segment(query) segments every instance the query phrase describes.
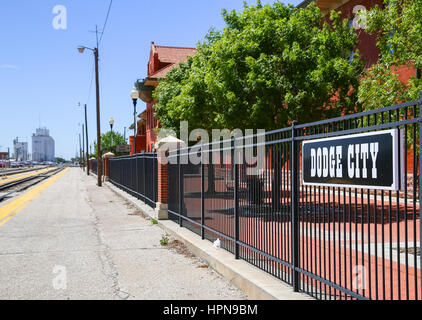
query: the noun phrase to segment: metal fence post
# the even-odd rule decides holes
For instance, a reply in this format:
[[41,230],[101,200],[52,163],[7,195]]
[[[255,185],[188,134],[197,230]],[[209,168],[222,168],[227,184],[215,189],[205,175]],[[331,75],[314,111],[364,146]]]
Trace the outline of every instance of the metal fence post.
[[[422,142],[421,136],[422,130],[422,91],[420,92],[419,111],[419,137],[418,135],[419,143],[419,203],[421,203],[422,195]],[[420,237],[420,244],[422,244],[422,220],[421,218],[419,219]],[[420,268],[421,278],[420,283],[421,289],[422,291],[422,255],[420,255]],[[419,217],[421,217],[422,217],[422,206],[419,205]]]
[[300,284],[299,272],[295,269],[299,267],[299,233],[298,194],[299,190],[298,185],[299,172],[298,161],[298,144],[295,140],[295,126],[297,123],[297,121],[293,121],[292,125],[291,150],[291,219],[292,237],[291,241],[292,245],[292,260],[293,268],[292,272],[293,276],[293,290],[298,293]]
[[179,224],[181,228],[183,225],[182,220],[182,216],[183,204],[182,206],[183,200],[183,177],[182,173],[181,156],[181,150],[179,147],[178,151],[178,155],[179,179]]
[[[136,185],[136,189],[138,195],[139,193],[139,182],[138,165],[138,159],[135,153],[135,157],[134,161],[135,163]],[[141,199],[139,198],[141,197],[137,196],[138,199]]]
[[238,245],[239,237],[239,207],[238,190],[239,186],[238,171],[238,164],[236,150],[236,145],[235,138],[234,137],[233,142],[233,151],[234,149],[233,155],[232,164],[234,172],[234,227],[234,232],[235,246],[234,251],[235,255],[235,259],[239,259],[239,243]]
[[205,221],[205,203],[204,184],[205,186],[204,179],[205,181],[204,172],[205,171],[204,164],[204,155],[203,144],[201,147],[201,237],[204,241],[205,237],[205,231],[204,227]]
[[145,150],[142,154],[143,162],[143,167],[144,171],[143,176],[143,182],[144,186],[143,195],[143,202],[146,204],[146,172],[147,161],[145,153]]

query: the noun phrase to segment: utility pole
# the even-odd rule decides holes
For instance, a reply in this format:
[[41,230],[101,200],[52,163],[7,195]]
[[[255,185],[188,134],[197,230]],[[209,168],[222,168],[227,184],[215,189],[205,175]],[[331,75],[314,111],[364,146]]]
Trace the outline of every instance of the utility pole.
[[89,175],[89,160],[88,143],[88,131],[87,114],[87,104],[85,104],[85,128],[86,150],[86,161],[87,171],[87,175]]
[[102,173],[101,152],[101,139],[100,118],[100,105],[99,84],[99,79],[98,62],[99,56],[98,52],[98,48],[94,48],[95,63],[96,83],[96,102],[97,124],[97,164],[98,168],[97,171],[98,180],[97,184],[100,188],[102,185]]
[[95,64],[96,91],[96,105],[97,127],[97,174],[98,180],[97,184],[100,188],[102,185],[102,176],[101,141],[100,113],[100,105],[99,82],[99,72],[98,65],[99,57],[98,44],[99,46],[98,39],[98,30],[96,25],[97,45],[94,49],[82,46],[78,46],[78,52],[83,53],[85,49],[91,50],[94,54]]
[[85,151],[85,139],[84,128],[84,124],[82,124],[82,156],[81,154],[82,158],[82,163],[83,171],[85,171],[85,163],[84,159]]
[[79,164],[81,168],[82,166],[82,156],[81,141],[81,136],[79,132]]

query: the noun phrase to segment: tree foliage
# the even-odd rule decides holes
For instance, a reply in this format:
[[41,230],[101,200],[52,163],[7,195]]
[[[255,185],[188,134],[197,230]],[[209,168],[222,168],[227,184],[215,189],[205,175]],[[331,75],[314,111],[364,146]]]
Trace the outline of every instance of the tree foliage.
[[60,164],[61,163],[66,163],[67,162],[64,158],[58,157],[55,158],[56,163]]
[[390,0],[385,2],[385,8],[381,8],[377,6],[370,10],[367,21],[368,25],[367,32],[377,35],[377,45],[380,50],[380,58],[377,64],[368,69],[360,84],[359,93],[359,100],[365,110],[378,108],[395,104],[406,101],[415,100],[419,98],[419,94],[422,89],[422,81],[413,76],[406,82],[401,81],[398,76],[399,73],[398,68],[403,65],[412,66],[418,69],[422,68],[422,0]]
[[293,120],[298,120],[302,123],[340,115],[347,112],[356,110],[358,78],[363,68],[357,53],[349,59],[357,40],[355,32],[348,25],[348,21],[340,18],[339,14],[333,11],[327,22],[318,8],[313,3],[306,9],[300,9],[277,2],[272,5],[263,5],[258,1],[256,5],[249,6],[245,4],[242,12],[222,12],[226,25],[223,31],[210,30],[206,36],[205,41],[197,45],[198,53],[187,61],[172,69],[154,92],[156,114],[163,127],[177,130],[180,120],[187,120],[191,129],[198,128],[209,130],[214,128],[243,129],[247,128],[254,129],[263,128],[267,130],[283,127]]
[[412,61],[418,69],[422,67],[422,0],[384,0],[384,4],[385,8],[381,8],[377,5],[372,9],[369,14],[367,31],[377,35],[377,44],[381,52],[381,60],[386,63],[393,64],[405,64]]
[[[123,145],[127,144],[123,136],[123,135],[118,132],[114,131],[113,132],[109,131],[107,133],[103,133],[101,136],[101,146],[102,152],[103,154],[109,151],[113,152],[116,156],[120,156],[121,154],[116,152],[116,146],[119,145]],[[97,146],[95,142],[94,144],[94,152],[93,156],[97,159]]]

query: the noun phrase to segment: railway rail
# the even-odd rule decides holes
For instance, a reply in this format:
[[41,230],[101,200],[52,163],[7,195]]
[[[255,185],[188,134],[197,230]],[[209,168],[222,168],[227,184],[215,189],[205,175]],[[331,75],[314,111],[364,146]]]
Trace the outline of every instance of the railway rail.
[[[49,178],[54,175],[63,170],[65,168],[53,168],[50,170],[41,170],[39,174],[36,174],[28,176],[24,176],[19,179],[10,179],[12,180],[2,184],[0,179],[0,202],[18,192],[20,192],[32,186],[37,184],[42,181]],[[36,170],[40,170],[39,168]],[[35,170],[30,170],[33,171]]]
[[0,169],[0,181],[1,183],[1,178],[3,178],[7,177],[11,175],[23,173],[30,172],[47,168],[47,166],[42,166],[38,167],[27,168],[17,169]]

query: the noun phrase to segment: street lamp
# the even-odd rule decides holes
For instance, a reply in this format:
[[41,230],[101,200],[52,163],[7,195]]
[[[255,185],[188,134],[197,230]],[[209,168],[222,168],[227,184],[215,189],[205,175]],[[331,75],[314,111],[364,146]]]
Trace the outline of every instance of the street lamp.
[[134,111],[134,153],[135,155],[137,151],[136,146],[137,125],[136,118],[136,109],[137,101],[139,97],[139,93],[135,86],[130,93],[130,97],[131,97],[133,101]]
[[[89,175],[89,160],[88,143],[88,133],[87,116],[87,104],[84,105],[85,117],[85,133],[86,151],[86,159],[87,175]],[[78,107],[82,106],[80,104],[80,103],[78,103]]]
[[100,188],[102,185],[102,167],[101,162],[102,164],[101,157],[101,139],[100,116],[100,106],[99,85],[99,81],[98,60],[99,56],[98,49],[98,43],[96,48],[90,48],[83,46],[77,46],[79,53],[84,53],[85,49],[91,50],[94,54],[95,64],[96,88],[96,104],[97,126],[97,157],[98,169],[97,174],[98,180],[97,184]]
[[109,151],[113,152],[113,129],[114,121],[112,117],[109,119],[109,123],[111,131],[111,150]]

